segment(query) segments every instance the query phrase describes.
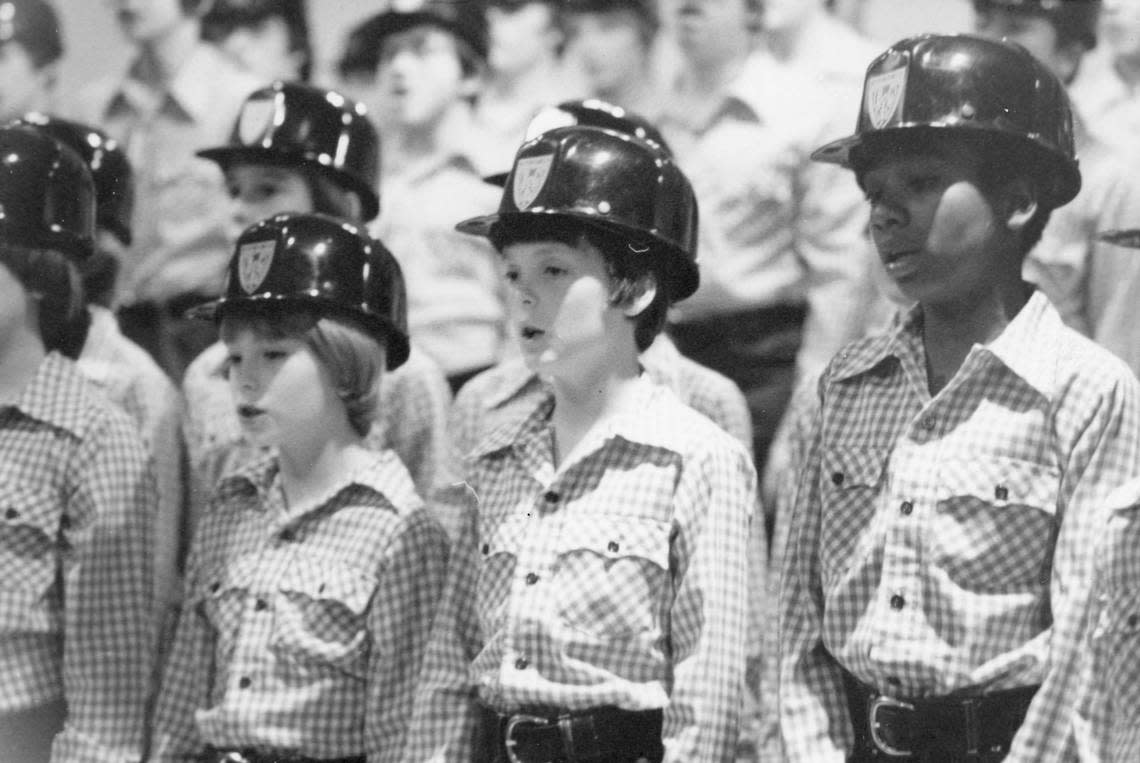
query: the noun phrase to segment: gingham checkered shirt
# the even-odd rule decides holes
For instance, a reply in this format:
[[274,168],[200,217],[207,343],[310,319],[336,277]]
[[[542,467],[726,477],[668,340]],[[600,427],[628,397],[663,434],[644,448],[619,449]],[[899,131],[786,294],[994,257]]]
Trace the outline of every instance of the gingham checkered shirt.
[[1093,543],[1105,515],[1105,498],[1140,466],[1140,388],[1121,361],[1064,326],[1046,298],[1036,291],[999,337],[985,346],[975,345],[947,386],[932,398],[927,390],[920,308],[914,308],[892,332],[852,344],[833,360],[820,383],[821,406],[796,497],[790,542],[781,572],[779,705],[782,738],[790,760],[840,760],[852,741],[840,667],[882,692],[902,698],[991,691],[1041,684],[1008,759],[1040,762],[1058,757],[1066,746],[1075,689],[1074,658],[1084,630],[1082,610],[1092,573]]
[[477,714],[475,700],[502,713],[540,707],[580,710],[612,705],[631,710],[663,708],[666,761],[722,763],[735,746],[744,667],[748,528],[755,501],[755,474],[743,446],[677,400],[673,393],[642,378],[627,409],[596,427],[577,450],[582,456],[555,467],[552,455],[552,394],[537,395],[527,416],[506,423],[483,438],[469,460],[468,481],[479,506],[461,529],[418,693],[406,761],[468,761],[470,738]]
[[83,379],[72,362],[53,352],[45,358],[15,404],[0,407],[0,562],[0,713],[32,708],[63,697],[69,706],[66,725],[53,744],[52,763],[137,761],[141,758],[152,649],[152,520],[155,509],[154,484],[145,453],[132,422]]
[[448,539],[424,508],[405,469],[393,453],[385,450],[346,470],[342,480],[310,508],[291,512],[285,506],[272,453],[223,480],[194,538],[187,574],[186,598],[160,691],[151,752],[154,761],[190,761],[208,745],[323,759],[367,754],[369,761],[398,761],[420,665],[445,573]]
[[[377,451],[388,447],[398,455],[410,474],[420,495],[430,496],[436,487],[448,483],[442,469],[447,454],[447,413],[452,400],[450,390],[439,366],[414,345],[406,364],[382,376],[377,416],[366,441]],[[259,451],[246,441],[241,431],[229,387],[223,373],[226,351],[223,343],[215,343],[192,362],[184,376],[183,389],[186,401],[185,433],[191,473],[191,524],[195,524],[220,477],[259,457]]]
[[1139,477],[1118,490],[1108,501],[1110,512],[1108,523],[1097,548],[1097,576],[1090,611],[1088,639],[1084,650],[1082,678],[1075,725],[1079,760],[1131,763],[1140,759],[1140,481]]
[[161,621],[178,604],[183,533],[183,513],[185,502],[184,463],[185,455],[181,428],[182,402],[176,387],[148,353],[121,333],[113,314],[104,307],[91,306],[91,327],[77,363],[80,372],[97,386],[134,421],[152,461],[158,492],[157,512],[154,524],[155,589],[156,609]]

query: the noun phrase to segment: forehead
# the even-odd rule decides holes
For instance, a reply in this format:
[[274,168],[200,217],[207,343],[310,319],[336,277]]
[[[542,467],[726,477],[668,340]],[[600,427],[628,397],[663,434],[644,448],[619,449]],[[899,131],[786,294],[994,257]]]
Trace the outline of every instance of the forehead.
[[270,180],[281,182],[292,180],[300,182],[305,182],[305,174],[300,167],[283,164],[273,164],[237,161],[229,163],[225,170],[225,177],[231,182]]
[[573,244],[551,239],[521,240],[505,244],[502,249],[502,258],[513,263],[522,263],[549,258],[557,258],[564,261],[571,261],[586,265],[604,264],[604,255],[583,236],[579,236],[577,242]]
[[385,36],[380,42],[380,50],[392,50],[411,46],[429,44],[440,46],[447,46],[454,50],[458,50],[454,36],[447,30],[429,22],[423,22]]
[[981,162],[981,154],[971,142],[950,136],[929,135],[916,140],[884,141],[870,148],[860,163],[860,177],[892,170],[924,166],[942,166],[956,169],[966,173],[976,172]]

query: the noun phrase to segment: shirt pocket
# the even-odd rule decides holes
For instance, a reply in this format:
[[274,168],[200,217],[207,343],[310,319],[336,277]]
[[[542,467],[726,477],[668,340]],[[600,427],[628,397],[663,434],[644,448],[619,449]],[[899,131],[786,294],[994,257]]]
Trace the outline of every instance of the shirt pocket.
[[1105,613],[1106,627],[1098,630],[1094,637],[1095,648],[1103,651],[1103,661],[1097,661],[1105,666],[1106,674],[1093,679],[1106,682],[1113,726],[1119,728],[1140,724],[1140,592],[1126,591],[1113,596]]
[[658,613],[669,567],[671,527],[668,522],[616,516],[579,516],[565,527],[559,537],[553,574],[553,586],[560,620],[569,628],[608,641],[634,638],[657,627]]
[[190,594],[192,610],[206,621],[216,635],[216,658],[221,663],[228,662],[235,649],[245,608],[252,594],[254,570],[256,559],[250,555],[227,563],[219,563],[207,568],[195,584]]
[[346,565],[329,562],[300,559],[294,563],[280,586],[272,644],[276,651],[299,662],[332,667],[356,677],[364,678],[369,652],[369,636],[367,626],[367,611],[379,583],[374,576]]
[[496,521],[487,521],[482,529],[479,550],[481,561],[476,595],[477,607],[484,633],[495,633],[500,629],[505,620],[511,582],[517,565],[520,541],[523,536],[524,522],[520,517],[509,516]]
[[955,584],[968,591],[984,593],[1020,592],[1046,586],[1050,575],[1052,550],[1056,533],[1055,515],[1060,473],[1056,468],[1032,462],[996,457],[963,460],[949,459],[941,464],[942,478],[935,512],[930,528],[930,545],[935,566],[944,571]]
[[9,483],[3,486],[0,501],[0,605],[0,622],[9,627],[28,627],[32,622],[32,609],[42,604],[55,583],[59,564],[59,533],[63,516],[61,506],[49,494]]
[[820,492],[822,505],[821,514],[820,563],[825,587],[843,574],[856,559],[860,540],[869,532],[882,485],[888,451],[880,448],[837,448],[825,451],[822,461]]

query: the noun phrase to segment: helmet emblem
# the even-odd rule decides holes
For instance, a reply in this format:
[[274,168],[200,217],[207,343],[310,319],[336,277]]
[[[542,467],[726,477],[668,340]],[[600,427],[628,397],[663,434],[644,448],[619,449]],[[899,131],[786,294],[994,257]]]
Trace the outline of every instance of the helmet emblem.
[[513,195],[516,208],[520,210],[525,210],[534,202],[549,176],[554,157],[553,153],[542,155],[517,159],[513,183]]
[[893,70],[869,76],[866,84],[865,111],[874,129],[880,129],[897,120],[902,104],[907,82],[907,68],[905,65]]
[[276,246],[275,240],[253,242],[242,245],[239,252],[238,271],[240,285],[247,294],[252,294],[260,287],[272,263]]
[[238,129],[238,137],[243,145],[254,145],[264,137],[272,128],[276,113],[276,98],[255,99],[251,98],[244,104],[239,118]]

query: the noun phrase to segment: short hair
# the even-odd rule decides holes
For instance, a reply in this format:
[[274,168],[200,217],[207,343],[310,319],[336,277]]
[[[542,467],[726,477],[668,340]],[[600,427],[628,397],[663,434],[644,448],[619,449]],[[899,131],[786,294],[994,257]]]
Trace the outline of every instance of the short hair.
[[673,301],[668,279],[661,264],[661,256],[667,256],[652,244],[614,230],[558,216],[530,215],[493,225],[490,235],[491,243],[500,254],[509,244],[545,241],[553,241],[577,248],[585,243],[599,251],[606,262],[612,282],[611,305],[620,306],[636,296],[645,278],[652,277],[657,290],[650,304],[634,318],[636,347],[639,353],[647,350],[664,328],[669,306]]
[[992,132],[956,130],[914,129],[900,133],[878,135],[874,141],[866,141],[851,155],[852,165],[858,183],[862,188],[864,176],[874,164],[890,156],[899,157],[935,153],[950,140],[971,149],[978,157],[978,187],[988,198],[1014,180],[1021,179],[1028,181],[1035,195],[1037,210],[1033,217],[1022,230],[1020,254],[1023,258],[1039,241],[1055,207],[1054,203],[1042,192],[1048,185],[1040,152],[1034,150],[1021,140],[996,135]]
[[[381,45],[388,35],[386,20],[387,12],[381,12],[361,22],[350,30],[345,40],[341,54],[335,66],[341,79],[376,76],[381,62]],[[441,30],[454,40],[463,77],[472,77],[481,74],[485,65],[481,57],[471,45],[445,26],[425,19],[421,25]]]
[[66,255],[53,249],[31,247],[0,241],[0,264],[6,267],[21,284],[25,290],[38,296],[40,302],[38,331],[46,349],[59,351],[75,359],[85,342],[88,324],[82,282],[77,267]]
[[347,418],[354,431],[361,437],[367,436],[377,416],[379,403],[379,385],[385,363],[384,346],[381,341],[350,320],[324,315],[309,309],[276,308],[227,311],[221,319],[221,334],[224,341],[240,328],[248,328],[258,335],[273,339],[300,338],[332,377],[335,392],[345,407]]

